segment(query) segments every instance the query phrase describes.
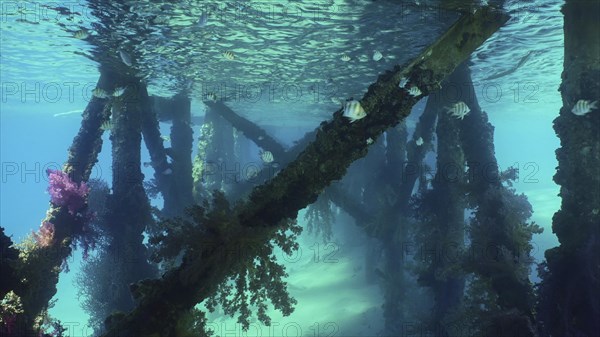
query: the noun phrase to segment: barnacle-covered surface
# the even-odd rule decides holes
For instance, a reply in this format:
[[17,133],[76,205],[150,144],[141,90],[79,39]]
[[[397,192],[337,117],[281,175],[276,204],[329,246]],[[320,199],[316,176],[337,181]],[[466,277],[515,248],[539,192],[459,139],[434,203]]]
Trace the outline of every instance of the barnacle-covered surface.
[[18,288],[19,281],[14,273],[18,259],[19,251],[13,247],[13,243],[10,237],[6,236],[4,232],[4,228],[0,226],[0,251],[3,255],[0,255],[0,272],[4,275],[0,280],[0,297],[4,297],[4,295],[12,289]]
[[597,42],[600,36],[597,26],[600,3],[593,1],[585,2],[567,1],[561,10],[565,16],[565,59],[560,88],[563,106],[558,117],[554,121],[554,129],[560,140],[560,146],[556,151],[558,166],[553,180],[560,185],[561,208],[553,217],[552,231],[557,235],[560,245],[545,252],[546,262],[539,268],[544,281],[538,290],[540,296],[538,308],[544,329],[548,334],[581,335],[597,335],[600,331],[600,324],[596,318],[600,313],[600,306],[597,300],[600,296],[600,260],[597,255],[600,248],[600,190],[600,115],[597,110],[584,116],[574,115],[571,110],[574,103],[580,99],[596,100],[600,99],[600,46]]

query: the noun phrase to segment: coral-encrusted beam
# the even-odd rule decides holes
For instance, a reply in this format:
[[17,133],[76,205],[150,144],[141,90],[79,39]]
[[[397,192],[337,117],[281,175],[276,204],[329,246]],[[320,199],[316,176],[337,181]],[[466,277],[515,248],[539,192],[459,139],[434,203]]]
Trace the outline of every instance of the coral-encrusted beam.
[[209,296],[235,266],[254,257],[228,253],[251,238],[269,241],[275,232],[273,228],[283,219],[296,217],[298,211],[315,200],[320,192],[333,181],[341,178],[350,164],[367,153],[367,138],[375,139],[388,128],[397,124],[410,113],[411,108],[421,96],[412,96],[398,86],[402,77],[408,78],[410,86],[418,86],[424,96],[430,92],[478,47],[508,20],[507,14],[486,7],[461,18],[436,42],[411,63],[402,67],[398,66],[380,76],[360,102],[368,114],[365,118],[351,124],[342,116],[342,110],[336,111],[332,121],[322,125],[316,136],[315,141],[308,145],[298,158],[267,183],[254,189],[248,200],[237,207],[229,229],[220,239],[220,244],[201,247],[191,255],[184,256],[182,265],[166,273],[161,279],[143,282],[145,291],[136,309],[125,315],[111,317],[109,329],[101,336],[128,335],[134,336],[168,334],[173,331],[180,315]]
[[[71,244],[75,235],[82,232],[84,217],[76,215],[75,211],[82,207],[82,199],[73,198],[73,192],[68,203],[52,194],[53,204],[48,211],[43,223],[52,224],[52,240],[46,240],[47,245],[41,246],[30,253],[21,270],[22,278],[28,278],[28,283],[24,284],[18,295],[21,297],[25,314],[19,318],[19,325],[28,328],[32,326],[33,320],[47,305],[56,292],[56,286],[61,265],[71,254]],[[81,188],[80,183],[88,180],[102,146],[102,134],[101,125],[108,117],[108,99],[93,96],[84,111],[80,129],[69,150],[69,157],[60,175],[68,178],[69,182]],[[103,71],[96,86],[107,92],[112,92],[115,85],[116,74],[108,71]],[[50,227],[46,225],[47,233]],[[80,189],[80,193],[86,192]]]

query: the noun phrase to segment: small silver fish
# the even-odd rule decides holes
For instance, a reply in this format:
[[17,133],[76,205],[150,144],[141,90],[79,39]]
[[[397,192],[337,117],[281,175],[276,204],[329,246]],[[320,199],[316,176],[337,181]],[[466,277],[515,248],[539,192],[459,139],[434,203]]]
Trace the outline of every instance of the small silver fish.
[[406,84],[407,86],[408,81],[409,80],[405,77],[402,77],[399,83],[399,88],[405,88]]
[[228,60],[234,60],[235,56],[233,52],[229,51],[225,51],[224,53],[223,51],[223,57]]
[[197,26],[201,28],[206,26],[208,22],[208,14],[206,11],[202,13],[197,24]]
[[79,30],[74,33],[74,37],[81,40],[85,40],[88,36],[89,38],[89,34],[86,30],[82,29],[83,30]]
[[109,94],[104,90],[98,87],[92,90],[92,95],[98,98],[104,99],[109,97]]
[[122,50],[119,50],[119,55],[121,60],[124,64],[128,66],[132,66],[132,60],[130,55],[126,52]]
[[122,96],[125,91],[126,88],[124,87],[116,87],[113,93],[113,97],[118,97]]
[[167,23],[169,20],[169,18],[165,16],[159,15],[149,20],[151,25],[159,25]]
[[423,141],[422,137],[419,137],[415,142],[416,145],[419,146],[423,145],[424,141]]
[[268,164],[272,162],[273,162],[274,158],[272,153],[269,151],[263,151],[259,152],[260,156],[264,163]]
[[169,175],[173,173],[171,172],[173,172],[171,168],[168,168],[161,173],[164,175]]
[[172,139],[168,136],[162,135],[160,137],[163,141],[170,142],[171,140]]
[[153,164],[150,162],[143,162],[143,166],[146,167],[146,168],[151,166]]
[[349,119],[350,119],[350,123],[352,123],[365,117],[366,117],[367,113],[366,112],[361,105],[360,102],[352,99],[346,102],[344,107],[343,116]]
[[373,54],[372,58],[374,61],[378,61],[382,59],[383,57],[382,53],[380,51],[376,50],[375,50]]
[[470,108],[463,101],[459,101],[453,105],[449,108],[447,108],[447,112],[452,114],[452,116],[462,120],[470,111]]
[[408,91],[408,93],[412,96],[418,96],[422,94],[421,90],[416,86],[412,86]]
[[366,144],[369,145],[370,145],[374,142],[372,138],[368,138],[366,141]]
[[75,114],[79,114],[83,112],[83,110],[70,110],[72,111],[63,112],[54,114],[53,117],[61,117]]
[[342,55],[340,59],[345,62],[347,62],[351,60],[351,58],[347,55]]
[[590,102],[589,100],[585,100],[579,99],[573,107],[571,111],[574,114],[578,116],[582,116],[597,108],[597,105],[598,101],[596,101]]

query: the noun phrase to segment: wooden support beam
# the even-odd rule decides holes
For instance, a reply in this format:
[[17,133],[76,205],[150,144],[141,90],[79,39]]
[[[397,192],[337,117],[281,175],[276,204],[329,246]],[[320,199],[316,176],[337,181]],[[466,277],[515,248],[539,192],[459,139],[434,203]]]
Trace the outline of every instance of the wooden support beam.
[[[341,179],[352,162],[366,154],[369,138],[375,140],[387,129],[397,124],[410,113],[412,107],[420,98],[439,87],[439,83],[445,78],[477,48],[508,20],[508,15],[486,7],[461,18],[436,42],[412,62],[404,66],[398,66],[380,76],[361,100],[361,104],[368,114],[365,118],[351,124],[343,117],[341,109],[335,112],[332,121],[323,124],[317,133],[316,138],[298,157],[269,182],[254,189],[246,202],[240,204],[232,210],[231,218],[217,234],[213,242],[198,245],[197,250],[186,253],[180,266],[164,274],[161,279],[143,281],[137,286],[144,289],[136,309],[124,315],[109,317],[107,331],[101,336],[128,335],[153,335],[173,332],[180,316],[212,294],[218,285],[240,264],[253,257],[230,253],[239,251],[240,245],[249,240],[263,242],[272,239],[278,224],[286,218],[295,218],[298,211],[316,200],[319,193],[333,181]],[[409,86],[418,86],[424,95],[412,96],[398,85],[402,77],[409,78]],[[204,232],[199,234],[199,238],[206,236]]]

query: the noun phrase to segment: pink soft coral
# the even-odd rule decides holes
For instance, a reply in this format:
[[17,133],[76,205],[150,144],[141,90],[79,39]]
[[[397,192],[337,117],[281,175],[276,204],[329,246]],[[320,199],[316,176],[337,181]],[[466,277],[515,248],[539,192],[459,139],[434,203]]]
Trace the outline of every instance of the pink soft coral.
[[85,183],[77,184],[68,176],[68,174],[59,170],[48,170],[47,172],[49,176],[49,184],[48,191],[51,197],[51,202],[57,206],[67,207],[70,214],[74,215],[85,206],[87,194],[89,193],[89,189]]
[[38,245],[42,247],[47,247],[51,245],[54,239],[55,228],[53,224],[47,221],[43,221],[38,233],[33,232],[33,236]]

